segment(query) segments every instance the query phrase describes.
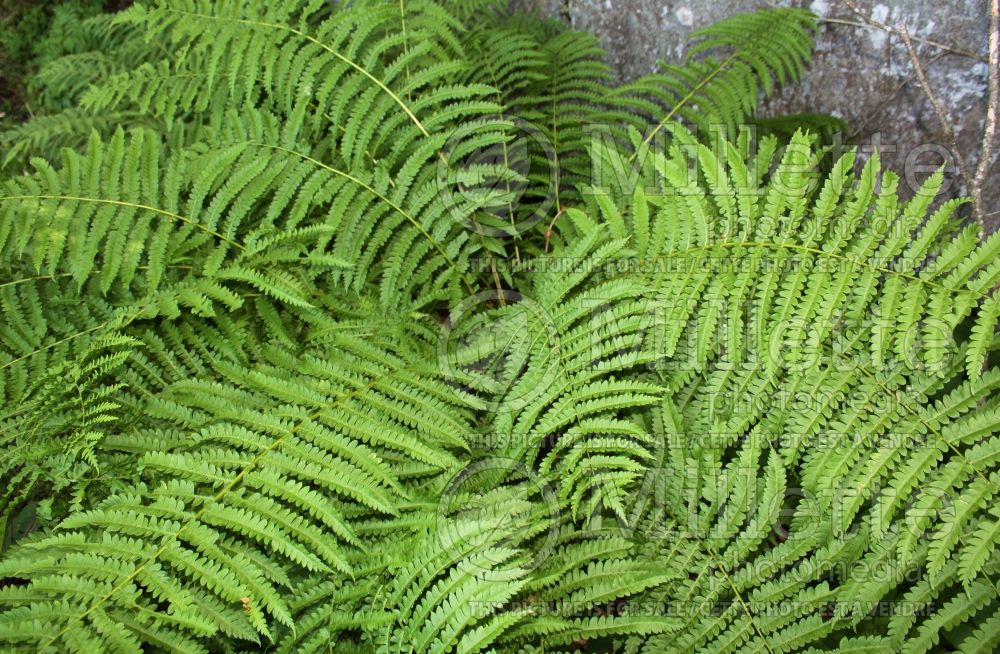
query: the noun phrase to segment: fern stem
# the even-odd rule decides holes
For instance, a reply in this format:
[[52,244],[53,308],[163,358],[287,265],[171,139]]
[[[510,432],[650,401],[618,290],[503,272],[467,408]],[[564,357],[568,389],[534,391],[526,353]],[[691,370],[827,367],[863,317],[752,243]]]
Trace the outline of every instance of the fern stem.
[[135,209],[149,211],[190,225],[217,238],[222,241],[240,250],[245,250],[244,246],[232,240],[220,233],[208,228],[196,221],[184,216],[151,206],[123,201],[98,198],[94,198],[58,195],[23,195],[21,196],[8,196],[0,198],[0,202],[8,200],[52,200],[76,202],[88,202],[127,207]]
[[[723,61],[708,75],[707,75],[683,97],[672,108],[643,141],[643,145],[650,145],[655,135],[667,125],[678,111],[686,104],[703,88],[727,67],[737,57],[736,53],[733,53]],[[639,151],[635,151],[629,158],[628,163],[632,163],[638,155]]]
[[213,20],[229,21],[239,24],[270,29],[282,30],[306,40],[318,46],[357,71],[370,80],[398,104],[425,137],[431,136],[420,120],[405,102],[384,83],[359,64],[312,36],[298,29],[279,23],[272,23],[247,19],[222,17],[213,15],[170,8],[169,11],[197,18],[203,18]]
[[815,248],[791,243],[759,242],[734,241],[730,242],[722,242],[699,246],[680,251],[675,251],[653,257],[648,260],[655,261],[661,259],[679,258],[687,255],[719,248],[727,249],[737,247],[783,249],[809,253],[831,259],[849,262],[870,270],[892,275],[933,287],[950,291],[954,293],[970,293],[980,298],[988,295],[989,291],[981,291],[977,293],[973,291],[945,285],[913,275],[888,268],[876,266],[865,261]]
[[336,175],[344,178],[354,183],[385,203],[411,223],[432,245],[458,275],[470,293],[474,292],[473,285],[462,273],[458,265],[416,219],[391,200],[366,183],[351,174],[328,165],[308,155],[286,147],[260,142],[250,142],[250,145],[272,149],[280,151],[297,156],[326,170]]

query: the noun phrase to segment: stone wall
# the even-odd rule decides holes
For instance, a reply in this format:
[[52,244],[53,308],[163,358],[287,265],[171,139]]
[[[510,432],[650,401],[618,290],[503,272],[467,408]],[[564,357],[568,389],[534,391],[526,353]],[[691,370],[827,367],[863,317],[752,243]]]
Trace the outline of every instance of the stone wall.
[[[877,145],[886,164],[901,174],[901,188],[909,190],[952,151],[931,105],[919,85],[902,40],[879,29],[840,22],[861,23],[861,19],[841,0],[792,0],[776,4],[810,7],[821,19],[813,62],[803,80],[771,99],[762,109],[762,114],[825,112],[844,118],[863,153]],[[972,56],[957,54],[921,41],[913,41],[933,88],[954,127],[957,149],[973,170],[979,153],[986,104],[987,0],[858,0],[855,5],[869,16],[887,25],[904,26],[911,36],[971,52]],[[609,53],[609,63],[622,80],[654,70],[658,60],[677,62],[684,54],[686,40],[691,31],[733,14],[775,4],[749,0],[722,0],[711,2],[691,0],[514,0],[515,5],[569,18],[574,28],[596,33]],[[1000,227],[1000,169],[996,157],[984,194],[985,222],[991,231]],[[952,161],[949,194],[956,195],[964,191]]]

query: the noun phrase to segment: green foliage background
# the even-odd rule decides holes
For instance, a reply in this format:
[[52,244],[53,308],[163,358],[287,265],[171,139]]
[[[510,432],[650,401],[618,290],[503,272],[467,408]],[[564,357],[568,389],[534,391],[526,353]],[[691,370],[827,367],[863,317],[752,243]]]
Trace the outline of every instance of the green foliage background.
[[0,517],[0,644],[9,651],[148,652],[990,652],[1000,643],[999,378],[996,368],[1000,237],[981,238],[962,218],[962,201],[936,202],[940,171],[904,203],[895,173],[828,147],[837,120],[817,115],[754,120],[758,100],[799,78],[811,55],[812,14],[787,8],[737,16],[695,34],[688,59],[616,87],[595,38],[485,0],[325,1],[163,0],[112,15],[60,9],[30,85],[36,116],[4,131],[0,209]]
[[32,76],[48,61],[67,52],[77,34],[80,21],[121,3],[104,3],[91,0],[56,0],[44,2],[29,2],[22,0],[3,0],[0,5],[0,107],[7,124],[28,118],[32,101],[28,87]]

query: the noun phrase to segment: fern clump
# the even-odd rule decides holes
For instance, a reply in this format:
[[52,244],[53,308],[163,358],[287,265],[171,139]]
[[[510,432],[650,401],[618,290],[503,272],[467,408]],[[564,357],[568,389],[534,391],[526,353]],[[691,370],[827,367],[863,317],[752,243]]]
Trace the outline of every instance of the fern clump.
[[0,564],[0,639],[10,651],[679,652],[991,651],[1000,641],[997,484],[1000,480],[1000,376],[994,366],[1000,239],[963,225],[961,201],[935,202],[943,177],[936,173],[905,203],[876,155],[858,167],[853,153],[834,158],[822,135],[782,128],[762,137],[745,128],[760,97],[799,77],[811,52],[812,15],[783,8],[739,16],[697,33],[689,60],[616,88],[594,39],[556,23],[510,14],[492,0],[327,3],[191,0],[153,3],[79,22],[65,58],[48,62],[33,84],[48,112],[7,132],[0,209],[0,433],[4,546]]

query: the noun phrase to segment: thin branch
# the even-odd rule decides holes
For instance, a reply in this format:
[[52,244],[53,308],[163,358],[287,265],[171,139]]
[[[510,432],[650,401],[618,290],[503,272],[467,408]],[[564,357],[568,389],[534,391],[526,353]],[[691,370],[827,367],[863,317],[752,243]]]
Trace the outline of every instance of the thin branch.
[[[878,117],[904,88],[917,79],[916,73],[912,73],[909,76],[897,84],[895,88],[881,101],[874,111],[868,113],[861,123],[854,127],[852,131],[851,138],[856,138],[863,133],[870,123]],[[945,52],[941,52],[932,57],[927,66],[933,65],[943,57],[947,55]]]
[[[906,49],[921,87],[930,102],[939,122],[941,128],[960,174],[967,187],[971,187],[972,179],[966,160],[959,150],[951,122],[944,108],[933,91],[928,78],[910,37],[904,26],[894,30],[901,38]],[[973,196],[974,211],[978,219],[979,210],[977,199]]]
[[[973,217],[979,226],[981,236],[985,236],[985,224],[983,220],[983,209],[981,185],[976,186],[980,168],[984,166],[981,156],[975,176],[958,147],[952,122],[932,89],[924,67],[913,44],[916,38],[911,36],[904,25],[892,26],[876,20],[862,11],[853,0],[843,0],[845,5],[869,26],[882,30],[900,38],[905,48],[922,90],[931,104],[958,170],[971,197]],[[991,91],[991,106],[993,117],[991,125],[988,111],[986,132],[984,134],[984,142],[988,138],[990,142],[989,151],[982,150],[988,155],[984,169],[988,170],[992,149],[993,138],[996,128],[996,113]],[[995,11],[998,0],[991,0],[991,54],[995,49],[993,45],[996,39]],[[996,71],[991,68],[990,75],[991,83],[995,83]],[[986,181],[984,171],[982,180]]]
[[[984,63],[988,62],[987,57],[976,52],[930,39],[911,35],[911,39],[916,42],[938,48],[946,53],[975,59]],[[856,21],[845,19],[826,17],[819,17],[818,22],[889,31],[886,27],[878,24],[873,18],[868,22]]]
[[970,192],[980,220],[980,236],[985,236],[984,216],[982,202],[982,190],[991,167],[996,139],[998,116],[1000,112],[1000,54],[1000,0],[990,0],[990,10],[988,60],[988,98],[985,122],[980,154],[975,173],[970,186]]

